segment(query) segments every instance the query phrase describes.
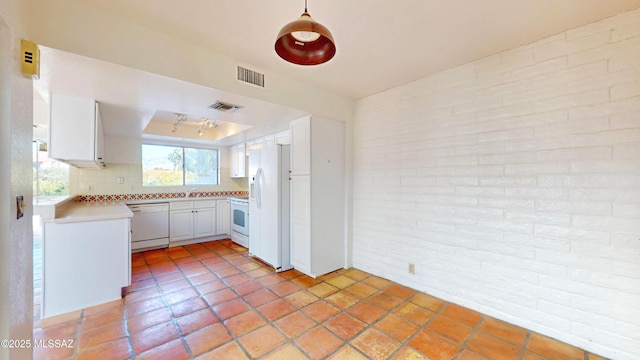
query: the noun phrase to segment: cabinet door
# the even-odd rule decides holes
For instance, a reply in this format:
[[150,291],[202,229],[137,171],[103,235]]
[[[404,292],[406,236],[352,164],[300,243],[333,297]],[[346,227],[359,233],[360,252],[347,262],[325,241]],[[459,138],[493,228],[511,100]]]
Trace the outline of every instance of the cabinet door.
[[290,132],[288,131],[284,131],[275,135],[276,143],[277,144],[285,145],[289,145],[290,143]]
[[94,160],[95,152],[95,101],[89,99],[79,98],[57,94],[51,94],[50,114],[49,155],[52,158],[66,160],[85,160],[90,161]]
[[100,112],[98,103],[95,103],[95,135],[94,133],[95,141],[95,146],[94,150],[95,152],[94,156],[96,161],[103,165],[104,165],[104,137],[102,120]]
[[290,167],[292,175],[299,175],[310,174],[311,164],[310,150],[311,148],[310,132],[311,128],[311,120],[310,115],[293,121],[290,124]]
[[230,200],[217,200],[216,211],[217,219],[216,223],[217,231],[217,235],[224,234],[230,235]]
[[196,238],[216,235],[217,230],[216,225],[216,208],[202,208],[200,209],[194,210],[194,232],[193,237]]
[[246,177],[246,156],[245,143],[230,147],[230,177],[235,178],[241,178]]
[[290,182],[290,200],[291,206],[290,210],[291,218],[290,232],[291,242],[291,262],[295,269],[313,277],[311,259],[311,233],[310,210],[310,176],[306,175],[304,176],[292,176]]
[[177,210],[170,212],[170,241],[177,241],[190,239],[194,237],[194,214],[193,210]]

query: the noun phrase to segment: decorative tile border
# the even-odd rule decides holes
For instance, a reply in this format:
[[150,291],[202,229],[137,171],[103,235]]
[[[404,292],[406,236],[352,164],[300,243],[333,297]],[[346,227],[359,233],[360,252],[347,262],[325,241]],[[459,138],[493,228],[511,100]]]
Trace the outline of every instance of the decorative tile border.
[[[147,200],[165,199],[186,198],[186,192],[177,192],[175,193],[156,193],[134,194],[95,195],[81,195],[76,198],[76,201],[84,202],[103,201],[124,201]],[[207,192],[192,192],[188,198],[218,197],[239,197],[248,196],[248,191],[211,191]]]

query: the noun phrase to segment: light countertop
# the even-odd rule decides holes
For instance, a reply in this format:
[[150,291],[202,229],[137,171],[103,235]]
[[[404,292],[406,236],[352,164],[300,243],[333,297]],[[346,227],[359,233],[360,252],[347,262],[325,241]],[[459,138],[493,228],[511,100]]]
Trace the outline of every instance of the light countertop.
[[55,206],[68,201],[73,200],[75,196],[69,195],[42,195],[40,196],[35,196],[33,199],[33,206]]
[[40,197],[34,198],[34,207],[48,210],[48,216],[44,216],[43,221],[51,221],[55,223],[68,223],[86,221],[94,221],[126,218],[131,218],[133,214],[126,205],[141,204],[166,203],[188,201],[221,200],[229,200],[237,197],[231,196],[203,197],[187,197],[159,199],[116,201],[73,201],[76,196],[53,196],[49,197]]
[[230,200],[236,197],[230,196],[218,196],[216,197],[184,197],[172,198],[160,199],[130,200],[126,200],[126,204],[144,204],[165,203],[175,202],[190,201],[215,200]]
[[134,215],[129,209],[124,202],[75,202],[75,203],[67,207],[56,213],[55,219],[52,221],[55,223],[67,223],[92,221],[109,220],[126,218],[130,218]]

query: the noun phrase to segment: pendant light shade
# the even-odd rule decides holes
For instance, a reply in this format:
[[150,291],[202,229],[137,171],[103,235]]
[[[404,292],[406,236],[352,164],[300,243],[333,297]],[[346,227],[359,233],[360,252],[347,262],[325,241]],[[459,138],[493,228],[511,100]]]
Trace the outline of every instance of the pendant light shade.
[[332,35],[327,28],[313,20],[307,10],[305,0],[305,10],[299,19],[286,25],[280,30],[275,43],[275,50],[278,55],[285,60],[292,63],[302,65],[316,65],[324,63],[331,59],[336,54],[336,49]]

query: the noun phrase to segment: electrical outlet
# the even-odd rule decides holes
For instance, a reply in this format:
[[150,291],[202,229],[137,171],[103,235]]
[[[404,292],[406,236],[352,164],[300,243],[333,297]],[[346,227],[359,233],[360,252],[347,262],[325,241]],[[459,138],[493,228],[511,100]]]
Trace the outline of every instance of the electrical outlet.
[[415,274],[415,265],[416,264],[410,263],[408,265],[408,272],[411,274]]

